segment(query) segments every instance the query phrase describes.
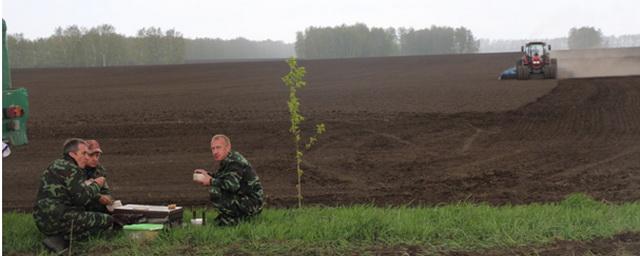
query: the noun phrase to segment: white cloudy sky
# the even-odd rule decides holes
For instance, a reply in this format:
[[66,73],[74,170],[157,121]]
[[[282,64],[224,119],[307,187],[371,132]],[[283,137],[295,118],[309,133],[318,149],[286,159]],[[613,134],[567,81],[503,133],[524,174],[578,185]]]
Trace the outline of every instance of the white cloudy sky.
[[419,29],[433,25],[457,27],[462,26],[469,28],[477,38],[504,39],[548,38],[566,36],[571,27],[590,26],[601,29],[604,35],[640,34],[640,0],[610,0],[606,1],[572,0],[530,0],[526,1],[506,0],[443,0],[439,1],[401,0],[376,1],[372,0],[257,0],[253,1],[245,0],[208,1],[198,0],[2,0],[2,16],[7,22],[10,33],[23,33],[26,38],[49,37],[57,26],[66,27],[74,24],[88,28],[102,24],[112,24],[120,34],[134,35],[139,28],[154,26],[165,30],[174,28],[188,38],[203,37],[230,39],[240,37],[255,40],[279,40],[287,42],[295,42],[295,33],[311,26],[334,26],[344,24],[364,23],[371,27],[411,27]]

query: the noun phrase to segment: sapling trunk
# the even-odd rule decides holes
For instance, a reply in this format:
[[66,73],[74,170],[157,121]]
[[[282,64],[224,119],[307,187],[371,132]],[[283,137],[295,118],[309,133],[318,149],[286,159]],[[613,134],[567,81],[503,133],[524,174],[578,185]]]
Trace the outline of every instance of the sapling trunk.
[[[303,87],[307,84],[303,79],[306,72],[305,67],[297,67],[297,62],[295,58],[291,58],[287,62],[290,68],[290,72],[281,79],[289,89],[289,96],[288,105],[290,116],[291,125],[289,130],[293,137],[295,148],[297,182],[296,189],[297,191],[298,207],[302,207],[302,202],[303,198],[302,193],[302,187],[301,183],[303,172],[301,168],[301,164],[303,160],[303,151],[301,142],[302,140],[300,125],[304,120],[304,116],[299,111],[300,103],[296,94],[297,90]],[[317,137],[325,131],[325,125],[322,123],[316,125],[316,130],[314,135],[308,138],[308,142],[304,144],[304,150],[309,150],[313,144],[317,142]]]

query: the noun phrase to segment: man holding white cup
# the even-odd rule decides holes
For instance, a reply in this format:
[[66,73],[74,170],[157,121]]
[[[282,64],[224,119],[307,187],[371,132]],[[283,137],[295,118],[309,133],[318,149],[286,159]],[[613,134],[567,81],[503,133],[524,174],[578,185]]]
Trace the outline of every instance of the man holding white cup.
[[214,161],[219,162],[219,168],[216,173],[210,173],[203,169],[198,169],[194,170],[193,181],[201,185],[210,187],[210,198],[214,207],[219,213],[215,220],[216,224],[222,226],[236,225],[242,220],[250,218],[257,215],[261,212],[264,201],[263,188],[256,173],[250,164],[239,152],[231,150],[231,144],[230,140],[227,136],[219,134],[212,137],[210,144]]

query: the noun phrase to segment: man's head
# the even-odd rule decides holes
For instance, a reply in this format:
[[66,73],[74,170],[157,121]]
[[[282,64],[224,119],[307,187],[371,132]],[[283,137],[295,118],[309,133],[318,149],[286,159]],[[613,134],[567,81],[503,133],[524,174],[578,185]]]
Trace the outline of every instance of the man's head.
[[84,140],[77,138],[74,138],[66,140],[63,146],[64,155],[68,156],[74,159],[77,164],[80,168],[85,168],[87,161],[87,144]]
[[88,158],[87,167],[91,167],[93,168],[97,167],[99,163],[99,159],[102,153],[102,151],[100,147],[100,144],[95,140],[87,140],[86,142],[88,146],[87,152],[88,154]]
[[231,149],[231,145],[230,140],[227,136],[220,134],[216,135],[214,135],[211,140],[211,149],[214,160],[219,161],[220,161],[226,158],[229,153]]

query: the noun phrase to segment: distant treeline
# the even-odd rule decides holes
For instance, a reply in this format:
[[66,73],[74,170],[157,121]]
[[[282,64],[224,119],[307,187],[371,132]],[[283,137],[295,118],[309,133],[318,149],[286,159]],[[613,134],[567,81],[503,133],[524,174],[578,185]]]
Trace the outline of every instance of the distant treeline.
[[[463,27],[456,28],[433,26],[424,29],[404,28],[370,28],[363,24],[328,27],[310,27],[298,33],[295,44],[290,44],[279,41],[252,41],[242,38],[227,40],[206,38],[188,39],[175,29],[165,30],[154,27],[140,29],[135,36],[130,37],[118,34],[112,25],[102,25],[89,29],[72,26],[65,28],[57,28],[50,37],[31,40],[24,38],[22,34],[11,34],[7,36],[11,67],[18,68],[43,67],[88,67],[128,65],[181,64],[182,63],[237,59],[287,58],[294,55],[305,59],[328,58],[374,57],[385,56],[447,54],[486,52],[519,51],[521,46],[530,40],[476,40],[471,31]],[[583,27],[570,30],[567,37],[541,40],[550,43],[554,49],[640,46],[640,35],[602,36],[601,30],[591,27]]]
[[239,38],[231,40],[214,39],[206,38],[200,38],[196,39],[185,39],[186,43],[185,62],[200,62],[209,60],[224,59],[255,59],[278,58],[287,58],[294,55],[293,45],[284,43],[280,41],[273,41],[269,40],[261,41],[251,41],[243,38]]
[[402,28],[397,29],[391,28],[369,28],[364,24],[357,24],[350,26],[345,25],[333,27],[311,27],[302,32],[298,32],[295,44],[297,57],[310,59],[319,58],[340,58],[409,55],[450,54],[459,53],[473,53],[478,51],[479,42],[475,40],[471,31],[463,27],[457,28],[431,26],[433,27],[418,30]]
[[159,28],[153,27],[140,29],[136,36],[130,37],[118,34],[112,25],[102,25],[88,29],[75,26],[64,28],[57,28],[52,36],[33,40],[24,38],[22,34],[11,34],[7,36],[11,66],[15,68],[40,67],[89,67],[127,65],[180,64],[187,62],[203,62],[213,60],[275,58],[285,58],[295,55],[300,58],[336,58],[463,53],[478,52],[479,41],[475,40],[470,30],[463,27],[457,28],[431,26],[431,28],[419,29],[369,28],[363,24],[356,24],[351,26],[346,25],[322,28],[311,27],[302,32],[298,32],[295,44],[289,44],[278,41],[252,41],[242,38],[227,40],[205,38],[187,39],[179,32],[172,29],[165,31]]
[[254,58],[285,58],[294,55],[293,45],[277,41],[251,41],[241,38],[231,40],[211,39],[185,39],[181,33],[171,29],[166,31],[153,27],[140,29],[136,36],[128,37],[117,33],[112,25],[101,25],[90,29],[81,28],[77,26],[70,26],[64,29],[58,27],[52,36],[33,40],[25,39],[22,34],[9,34],[7,38],[11,67],[16,68],[47,67],[89,67],[131,65],[180,64],[187,62],[221,59]]
[[32,67],[87,67],[125,65],[156,64],[182,63],[184,61],[185,43],[182,34],[172,29],[164,32],[159,28],[143,28],[139,30],[136,37],[127,37],[116,33],[114,27],[110,25],[103,25],[89,29],[85,29],[75,26],[70,26],[65,29],[57,28],[51,37],[32,40],[26,39],[20,34],[7,35],[7,41],[11,67],[15,68]]

